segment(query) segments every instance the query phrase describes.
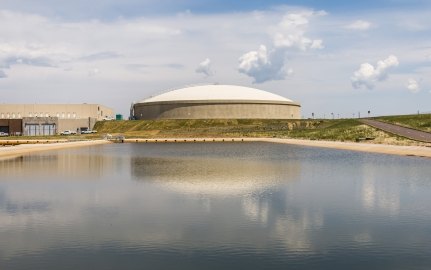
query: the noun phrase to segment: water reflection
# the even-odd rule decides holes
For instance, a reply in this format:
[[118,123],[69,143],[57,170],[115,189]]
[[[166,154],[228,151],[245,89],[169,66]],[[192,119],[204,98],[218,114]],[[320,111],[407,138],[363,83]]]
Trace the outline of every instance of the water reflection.
[[240,160],[234,161],[227,159],[211,157],[191,158],[182,157],[168,158],[133,157],[131,161],[131,168],[134,179],[140,181],[147,181],[154,182],[161,186],[183,193],[210,194],[226,195],[245,194],[255,191],[264,191],[278,186],[287,182],[298,180],[300,173],[301,167],[299,162],[295,161],[288,162],[257,160]]
[[[20,160],[0,162],[0,240],[0,267],[8,269],[41,268],[46,269],[66,268],[66,262],[74,261],[74,268],[82,268],[101,258],[95,268],[136,268],[143,263],[150,268],[176,268],[184,263],[186,269],[203,268],[195,262],[203,260],[206,269],[226,268],[228,262],[244,267],[251,263],[251,268],[277,268],[288,265],[309,269],[315,263],[328,270],[336,261],[348,266],[369,267],[368,262],[388,262],[395,257],[424,262],[430,265],[431,250],[427,229],[431,224],[431,193],[429,160],[264,144],[194,145],[143,145],[120,144],[99,146],[89,149],[56,151],[24,157]],[[57,181],[69,173],[78,179],[99,181]],[[45,181],[34,181],[27,176],[36,176]],[[51,169],[48,174],[40,166]],[[121,258],[128,258],[128,263]]]
[[390,183],[386,181],[381,181],[375,174],[375,168],[368,166],[368,168],[365,168],[362,192],[363,192],[363,204],[364,208],[370,211],[379,210],[384,211],[393,215],[399,214],[400,206],[400,193],[399,186],[395,186]]
[[431,184],[431,178],[425,175],[431,175],[431,166],[421,166],[430,160],[424,159],[423,160],[406,158],[402,160],[390,156],[385,159],[379,160],[372,159],[361,163],[361,178],[362,186],[360,195],[364,209],[370,212],[381,212],[395,216],[400,214],[402,205],[401,203],[402,197],[402,193],[410,194],[414,195],[419,193],[423,190],[429,189]]
[[104,170],[104,166],[112,166],[114,159],[92,154],[90,148],[86,148],[87,151],[83,150],[76,152],[76,150],[63,150],[61,155],[55,152],[47,152],[37,153],[30,155],[26,155],[10,159],[0,161],[0,181],[21,179],[26,181],[31,180],[49,179],[53,176],[57,176],[61,179],[77,179],[88,180],[100,178]]

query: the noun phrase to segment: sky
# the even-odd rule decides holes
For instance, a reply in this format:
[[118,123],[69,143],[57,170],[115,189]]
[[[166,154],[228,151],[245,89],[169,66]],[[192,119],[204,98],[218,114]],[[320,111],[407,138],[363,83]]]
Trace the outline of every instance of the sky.
[[332,118],[366,116],[370,110],[370,116],[431,112],[431,0],[332,1],[308,0],[299,1],[263,0],[234,1],[212,0],[0,0],[0,103],[98,103],[106,105],[127,117],[131,103],[177,88],[199,84],[231,84],[257,88],[275,93],[301,103],[302,118],[319,117]]

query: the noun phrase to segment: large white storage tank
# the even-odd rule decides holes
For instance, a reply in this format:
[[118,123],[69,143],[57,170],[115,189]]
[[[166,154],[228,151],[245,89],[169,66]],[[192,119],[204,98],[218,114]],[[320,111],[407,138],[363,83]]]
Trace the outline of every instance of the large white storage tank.
[[143,100],[132,105],[131,116],[135,119],[300,119],[300,105],[290,99],[265,91],[253,88],[230,85],[202,85],[183,88],[170,91]]

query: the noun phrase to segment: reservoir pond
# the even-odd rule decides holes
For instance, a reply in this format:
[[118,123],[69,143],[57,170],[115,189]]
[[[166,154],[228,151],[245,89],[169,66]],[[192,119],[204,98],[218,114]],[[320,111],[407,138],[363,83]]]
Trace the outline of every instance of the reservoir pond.
[[110,144],[41,152],[0,161],[0,269],[268,269],[431,269],[431,159],[388,155],[258,142],[228,143],[184,143]]

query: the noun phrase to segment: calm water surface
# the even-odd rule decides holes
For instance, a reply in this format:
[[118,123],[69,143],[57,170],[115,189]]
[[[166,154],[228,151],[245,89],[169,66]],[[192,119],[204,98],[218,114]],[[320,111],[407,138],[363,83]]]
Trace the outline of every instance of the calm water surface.
[[0,269],[288,269],[431,269],[431,159],[393,156],[265,143],[217,143],[167,144],[115,144],[46,152],[0,161]]

